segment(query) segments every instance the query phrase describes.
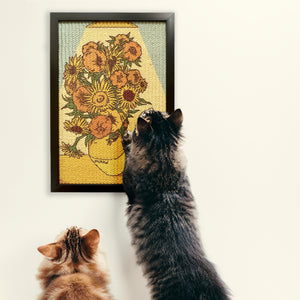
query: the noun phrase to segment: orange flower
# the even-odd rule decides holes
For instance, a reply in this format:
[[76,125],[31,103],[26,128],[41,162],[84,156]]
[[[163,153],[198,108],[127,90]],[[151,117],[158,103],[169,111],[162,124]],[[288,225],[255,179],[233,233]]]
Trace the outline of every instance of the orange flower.
[[123,43],[124,59],[128,60],[132,62],[136,60],[140,57],[142,53],[142,49],[140,45],[137,42],[131,41],[124,44]]
[[114,45],[121,45],[125,42],[131,41],[130,40],[127,35],[123,34],[118,34],[115,38]]
[[91,41],[87,43],[88,44],[83,45],[82,49],[82,53],[84,54],[90,50],[92,49],[97,50],[98,48],[98,44],[94,42]]
[[94,48],[89,48],[89,49],[83,56],[83,61],[84,65],[89,72],[94,72],[92,73],[98,72],[98,73],[102,72],[105,68],[106,64],[106,56],[104,52],[98,50],[92,49]]
[[74,82],[72,82],[72,81],[68,83],[69,82],[65,81],[64,86],[66,91],[69,95],[73,95],[74,92],[81,86],[82,86],[82,83],[78,80]]
[[92,119],[89,125],[91,132],[94,136],[100,139],[106,136],[111,132],[112,126],[112,121],[110,117],[108,116],[100,115]]
[[117,88],[121,88],[125,86],[127,82],[127,78],[125,73],[121,70],[117,71],[115,71],[110,77],[110,79],[113,85],[117,87]]
[[142,78],[140,73],[139,70],[135,69],[133,70],[129,70],[128,73],[128,80],[131,84],[136,85],[140,82],[141,78]]
[[78,110],[82,111],[83,112],[87,112],[89,107],[87,101],[87,99],[90,94],[90,93],[86,87],[84,86],[80,86],[73,94],[73,101]]

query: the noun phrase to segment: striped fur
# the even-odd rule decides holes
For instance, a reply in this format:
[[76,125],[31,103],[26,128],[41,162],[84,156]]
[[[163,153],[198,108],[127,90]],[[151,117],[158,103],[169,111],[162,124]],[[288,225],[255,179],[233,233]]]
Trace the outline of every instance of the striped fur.
[[108,285],[109,281],[108,274],[103,267],[99,268],[98,253],[98,245],[100,238],[98,231],[94,229],[85,234],[84,230],[75,227],[68,229],[60,236],[56,242],[39,247],[38,249],[45,257],[39,268],[39,273],[37,277],[40,281],[43,292],[39,299],[42,300],[73,300],[77,299],[84,300],[111,300],[112,298],[108,290]]
[[132,237],[132,243],[136,251],[137,263],[141,265],[144,274],[148,280],[153,300],[229,300],[227,289],[212,264],[208,261],[203,251],[196,226],[194,200],[186,173],[179,146],[181,137],[180,131],[182,122],[182,112],[178,109],[170,116],[153,110],[149,110],[141,114],[134,132],[123,136],[123,146],[126,157],[125,167],[123,175],[124,189],[128,196],[128,206],[127,210],[128,224]]

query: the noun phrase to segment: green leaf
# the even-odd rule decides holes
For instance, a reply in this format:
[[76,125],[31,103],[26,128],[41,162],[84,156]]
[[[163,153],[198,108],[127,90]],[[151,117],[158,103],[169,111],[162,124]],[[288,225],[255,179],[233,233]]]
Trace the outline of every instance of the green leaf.
[[67,102],[73,102],[73,98],[71,96],[69,97],[62,95],[63,100]]
[[[99,43],[98,46],[98,50],[101,51],[105,51],[105,47],[103,43]],[[111,41],[106,41],[109,42]]]
[[74,103],[72,102],[71,102],[66,105],[66,106],[71,109],[75,108],[76,107]]
[[141,67],[140,62],[141,62],[139,57],[137,60],[132,63],[134,63],[138,66]]
[[[87,85],[91,85],[91,84],[85,77],[83,72],[82,72],[78,74],[78,79],[82,84]],[[90,76],[90,72],[89,75],[87,76]]]
[[128,63],[128,60],[124,60],[124,66],[123,70],[125,71]]
[[63,109],[67,108],[72,109],[76,108],[75,104],[73,102],[69,102],[63,107],[61,108]]
[[142,105],[151,104],[153,103],[149,102],[142,98],[139,98],[139,103],[142,103]]
[[87,146],[89,141],[91,140],[91,141],[95,139],[95,136],[90,133],[86,136],[85,141],[85,146]]
[[134,114],[140,111],[141,110],[129,110],[128,113],[130,114]]
[[123,137],[125,130],[125,128],[123,124],[122,126],[119,130],[119,131]]
[[101,73],[94,73],[94,77],[95,81],[99,81],[101,75],[99,74]]

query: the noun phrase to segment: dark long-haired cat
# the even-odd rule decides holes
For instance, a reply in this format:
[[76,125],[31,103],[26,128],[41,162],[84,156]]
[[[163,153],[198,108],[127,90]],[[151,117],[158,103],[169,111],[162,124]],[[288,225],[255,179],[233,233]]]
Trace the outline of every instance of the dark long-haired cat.
[[45,258],[42,263],[39,270],[38,279],[40,280],[43,292],[39,299],[45,300],[113,300],[108,290],[108,273],[99,267],[100,259],[98,262],[98,245],[100,238],[98,231],[94,229],[85,234],[83,230],[76,227],[71,227],[64,232],[55,243],[51,243],[38,248],[39,252],[43,254]]
[[138,262],[141,266],[151,289],[152,299],[159,300],[229,300],[228,292],[224,284],[218,275],[214,267],[207,259],[202,249],[196,226],[194,201],[181,157],[179,146],[181,136],[180,131],[183,119],[182,113],[179,109],[170,115],[152,110],[148,110],[141,114],[137,121],[137,125],[133,133],[126,133],[123,138],[123,146],[126,158],[123,180],[124,189],[128,196],[128,206],[127,210],[128,224],[132,237],[132,243],[135,248]]

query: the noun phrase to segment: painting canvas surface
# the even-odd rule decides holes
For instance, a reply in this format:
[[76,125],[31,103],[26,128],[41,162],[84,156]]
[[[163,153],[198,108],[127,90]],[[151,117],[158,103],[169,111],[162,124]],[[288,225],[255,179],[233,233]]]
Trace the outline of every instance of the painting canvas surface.
[[75,22],[59,22],[59,159],[59,184],[121,184],[125,158],[121,142],[122,136],[126,130],[133,130],[139,115],[142,111],[151,108],[166,112],[166,22],[79,22]]

